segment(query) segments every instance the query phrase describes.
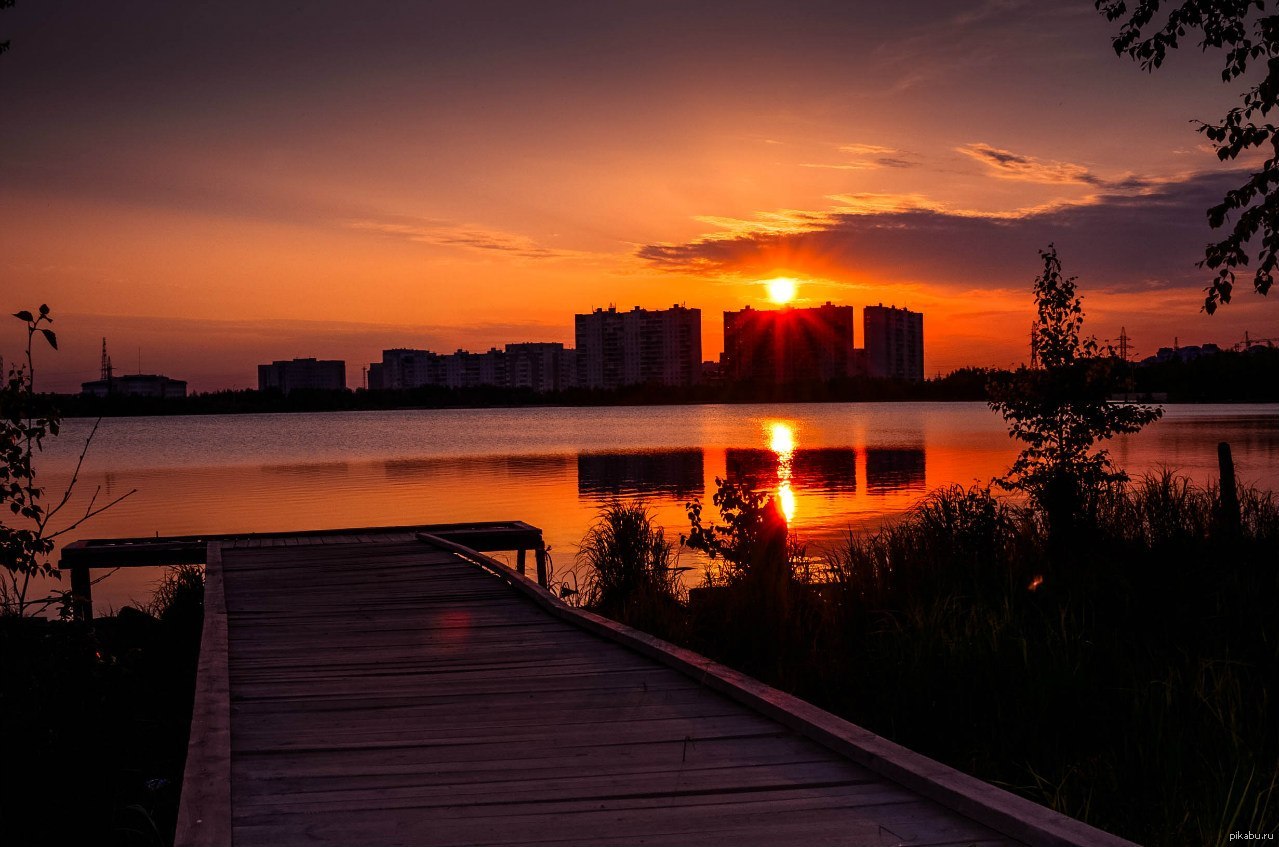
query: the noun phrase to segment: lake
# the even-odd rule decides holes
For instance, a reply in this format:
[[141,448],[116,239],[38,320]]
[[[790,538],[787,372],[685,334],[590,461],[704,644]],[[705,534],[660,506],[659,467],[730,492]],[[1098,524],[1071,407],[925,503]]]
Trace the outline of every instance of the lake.
[[[138,492],[70,534],[71,538],[239,532],[519,519],[542,528],[559,573],[571,568],[578,543],[600,507],[614,496],[644,497],[673,539],[688,528],[684,505],[692,498],[711,499],[715,479],[732,472],[780,494],[794,531],[816,551],[852,530],[869,529],[909,508],[930,490],[951,483],[985,483],[1005,472],[1018,450],[999,417],[979,403],[869,403],[453,410],[121,418],[103,419],[82,471],[76,497],[81,513],[96,488],[100,503],[135,488]],[[1169,466],[1204,484],[1217,479],[1216,445],[1231,442],[1240,480],[1279,490],[1279,406],[1167,406],[1164,418],[1138,435],[1117,439],[1109,445],[1114,461],[1135,476]],[[62,491],[93,421],[67,420],[62,436],[49,444],[39,466],[49,491]],[[121,570],[94,588],[99,611],[146,599],[157,576],[153,569]],[[686,552],[683,564],[701,564]]]

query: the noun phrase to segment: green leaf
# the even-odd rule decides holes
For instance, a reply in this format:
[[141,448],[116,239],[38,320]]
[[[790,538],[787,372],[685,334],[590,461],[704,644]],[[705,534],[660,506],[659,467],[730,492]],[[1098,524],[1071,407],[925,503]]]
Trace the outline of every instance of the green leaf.
[[13,314],[14,316],[21,320],[29,322],[33,321],[34,319],[33,315],[29,311],[23,310]]
[[56,350],[58,345],[57,344],[56,334],[52,330],[46,329],[42,329],[41,331],[52,348]]

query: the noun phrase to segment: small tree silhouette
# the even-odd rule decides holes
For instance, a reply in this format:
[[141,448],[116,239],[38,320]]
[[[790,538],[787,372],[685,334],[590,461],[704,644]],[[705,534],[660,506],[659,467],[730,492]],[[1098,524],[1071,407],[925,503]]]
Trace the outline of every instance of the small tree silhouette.
[[42,450],[45,438],[58,436],[62,419],[49,400],[35,391],[34,340],[38,333],[56,351],[58,338],[49,325],[53,322],[48,305],[41,305],[36,316],[24,309],[13,316],[26,323],[25,362],[10,366],[0,392],[0,517],[0,612],[22,615],[70,598],[65,592],[34,600],[27,599],[33,578],[59,576],[59,570],[48,560],[58,537],[133,494],[132,490],[104,505],[96,505],[100,489],[94,493],[81,516],[68,525],[55,530],[50,523],[70,502],[86,455],[99,424],[95,423],[81,452],[70,481],[54,506],[45,508],[45,489],[37,484],[36,454]]
[[1110,482],[1127,480],[1126,473],[1112,466],[1107,451],[1093,451],[1094,444],[1118,434],[1135,432],[1162,415],[1160,408],[1113,403],[1108,398],[1114,387],[1111,367],[1099,357],[1096,340],[1082,337],[1084,314],[1073,277],[1063,277],[1056,249],[1050,244],[1047,251],[1040,251],[1044,272],[1033,281],[1037,312],[1033,339],[1040,367],[1036,369],[1021,368],[994,380],[989,387],[990,407],[1004,416],[1010,436],[1026,444],[1007,475],[996,482],[1007,490],[1024,490],[1047,517],[1051,536],[1060,541],[1070,533],[1092,496]]

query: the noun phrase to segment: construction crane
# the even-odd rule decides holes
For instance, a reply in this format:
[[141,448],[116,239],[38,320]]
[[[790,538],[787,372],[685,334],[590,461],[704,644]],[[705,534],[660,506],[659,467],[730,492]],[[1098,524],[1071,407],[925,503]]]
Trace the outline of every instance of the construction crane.
[[1246,350],[1256,346],[1262,346],[1273,347],[1279,344],[1279,338],[1274,337],[1264,338],[1257,338],[1251,337],[1249,333],[1245,331],[1244,339],[1232,345],[1231,349],[1235,351]]

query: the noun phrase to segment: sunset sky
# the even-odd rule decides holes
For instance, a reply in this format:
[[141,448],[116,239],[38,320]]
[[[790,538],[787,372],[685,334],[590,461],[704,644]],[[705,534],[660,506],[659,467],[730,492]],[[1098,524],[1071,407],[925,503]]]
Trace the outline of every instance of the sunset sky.
[[[1079,275],[1091,331],[1104,340],[1126,326],[1141,356],[1161,346],[1279,335],[1279,305],[1245,290],[1213,318],[1199,312],[1206,275],[1194,266],[1210,236],[1203,211],[1242,178],[1220,165],[1189,119],[1215,119],[1236,101],[1237,89],[1219,83],[1219,57],[1188,46],[1153,76],[1111,52],[1109,25],[1087,0],[859,2],[344,2],[104,3],[23,0],[0,15],[0,40],[13,40],[0,65],[0,277],[7,312],[50,303],[64,349],[45,363],[43,388],[69,390],[96,376],[99,341],[106,335],[117,367],[188,379],[193,390],[255,386],[257,362],[300,356],[347,359],[349,383],[388,346],[482,349],[512,341],[572,341],[572,313],[598,306],[701,307],[706,358],[722,349],[722,310],[768,303],[763,279],[797,276],[801,303],[902,304],[925,313],[928,375],[966,365],[1007,365],[1025,360],[1038,248],[1055,241],[1068,273]],[[0,349],[12,356],[19,326],[12,321]]]

